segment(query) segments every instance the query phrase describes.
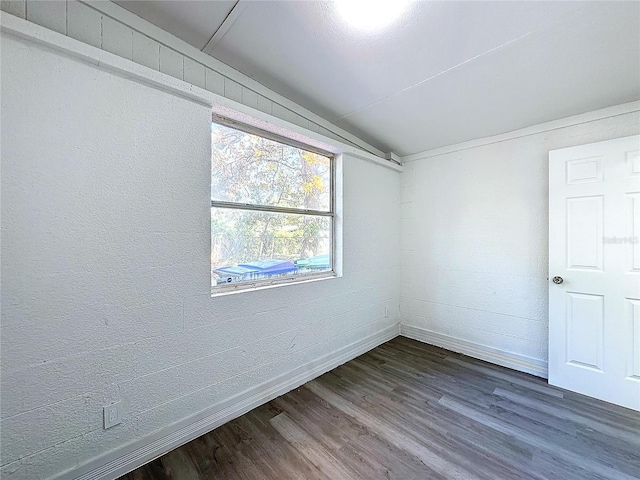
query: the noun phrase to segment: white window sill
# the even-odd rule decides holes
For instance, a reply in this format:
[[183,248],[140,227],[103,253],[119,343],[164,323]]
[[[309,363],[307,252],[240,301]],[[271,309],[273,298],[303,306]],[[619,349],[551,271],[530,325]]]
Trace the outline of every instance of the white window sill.
[[217,297],[241,293],[249,291],[253,291],[306,283],[321,281],[341,277],[334,272],[330,271],[316,274],[310,274],[303,277],[288,277],[250,282],[224,285],[212,286],[211,293],[211,297]]

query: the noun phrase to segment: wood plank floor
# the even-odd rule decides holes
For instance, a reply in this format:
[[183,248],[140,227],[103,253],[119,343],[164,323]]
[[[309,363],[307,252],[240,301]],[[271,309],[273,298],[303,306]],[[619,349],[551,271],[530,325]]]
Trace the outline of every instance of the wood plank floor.
[[401,337],[391,341],[165,455],[123,477],[127,480],[270,479],[476,479],[481,480],[520,479],[578,480],[601,479],[629,480],[640,478],[640,413],[549,386],[544,380]]

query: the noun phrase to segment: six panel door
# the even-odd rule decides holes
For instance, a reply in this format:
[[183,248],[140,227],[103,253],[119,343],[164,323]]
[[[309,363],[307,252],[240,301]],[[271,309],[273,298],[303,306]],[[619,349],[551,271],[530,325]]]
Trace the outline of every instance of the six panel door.
[[567,389],[640,411],[640,135],[552,151],[549,158],[549,383]]

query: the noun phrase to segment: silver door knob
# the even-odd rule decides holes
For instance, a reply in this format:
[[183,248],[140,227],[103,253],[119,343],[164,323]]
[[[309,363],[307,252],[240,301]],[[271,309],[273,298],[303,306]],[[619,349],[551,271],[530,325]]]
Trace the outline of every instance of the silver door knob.
[[562,284],[564,280],[563,279],[562,277],[558,276],[554,276],[552,280],[554,284]]

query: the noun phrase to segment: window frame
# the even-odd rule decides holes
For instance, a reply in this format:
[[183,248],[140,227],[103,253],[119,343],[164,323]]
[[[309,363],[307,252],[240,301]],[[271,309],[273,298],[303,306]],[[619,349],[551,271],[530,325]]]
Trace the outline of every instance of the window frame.
[[[329,159],[330,169],[330,198],[328,211],[263,205],[247,203],[219,201],[211,200],[211,208],[220,208],[245,211],[258,211],[274,213],[304,215],[330,218],[330,232],[331,236],[330,249],[330,269],[322,272],[299,275],[288,275],[256,280],[250,280],[242,282],[216,285],[211,285],[211,296],[216,296],[271,287],[310,282],[339,276],[336,267],[337,230],[336,225],[336,155],[332,153],[290,138],[218,115],[213,113],[210,122],[274,141],[292,147],[321,155]],[[212,274],[213,266],[210,261],[210,277]]]

